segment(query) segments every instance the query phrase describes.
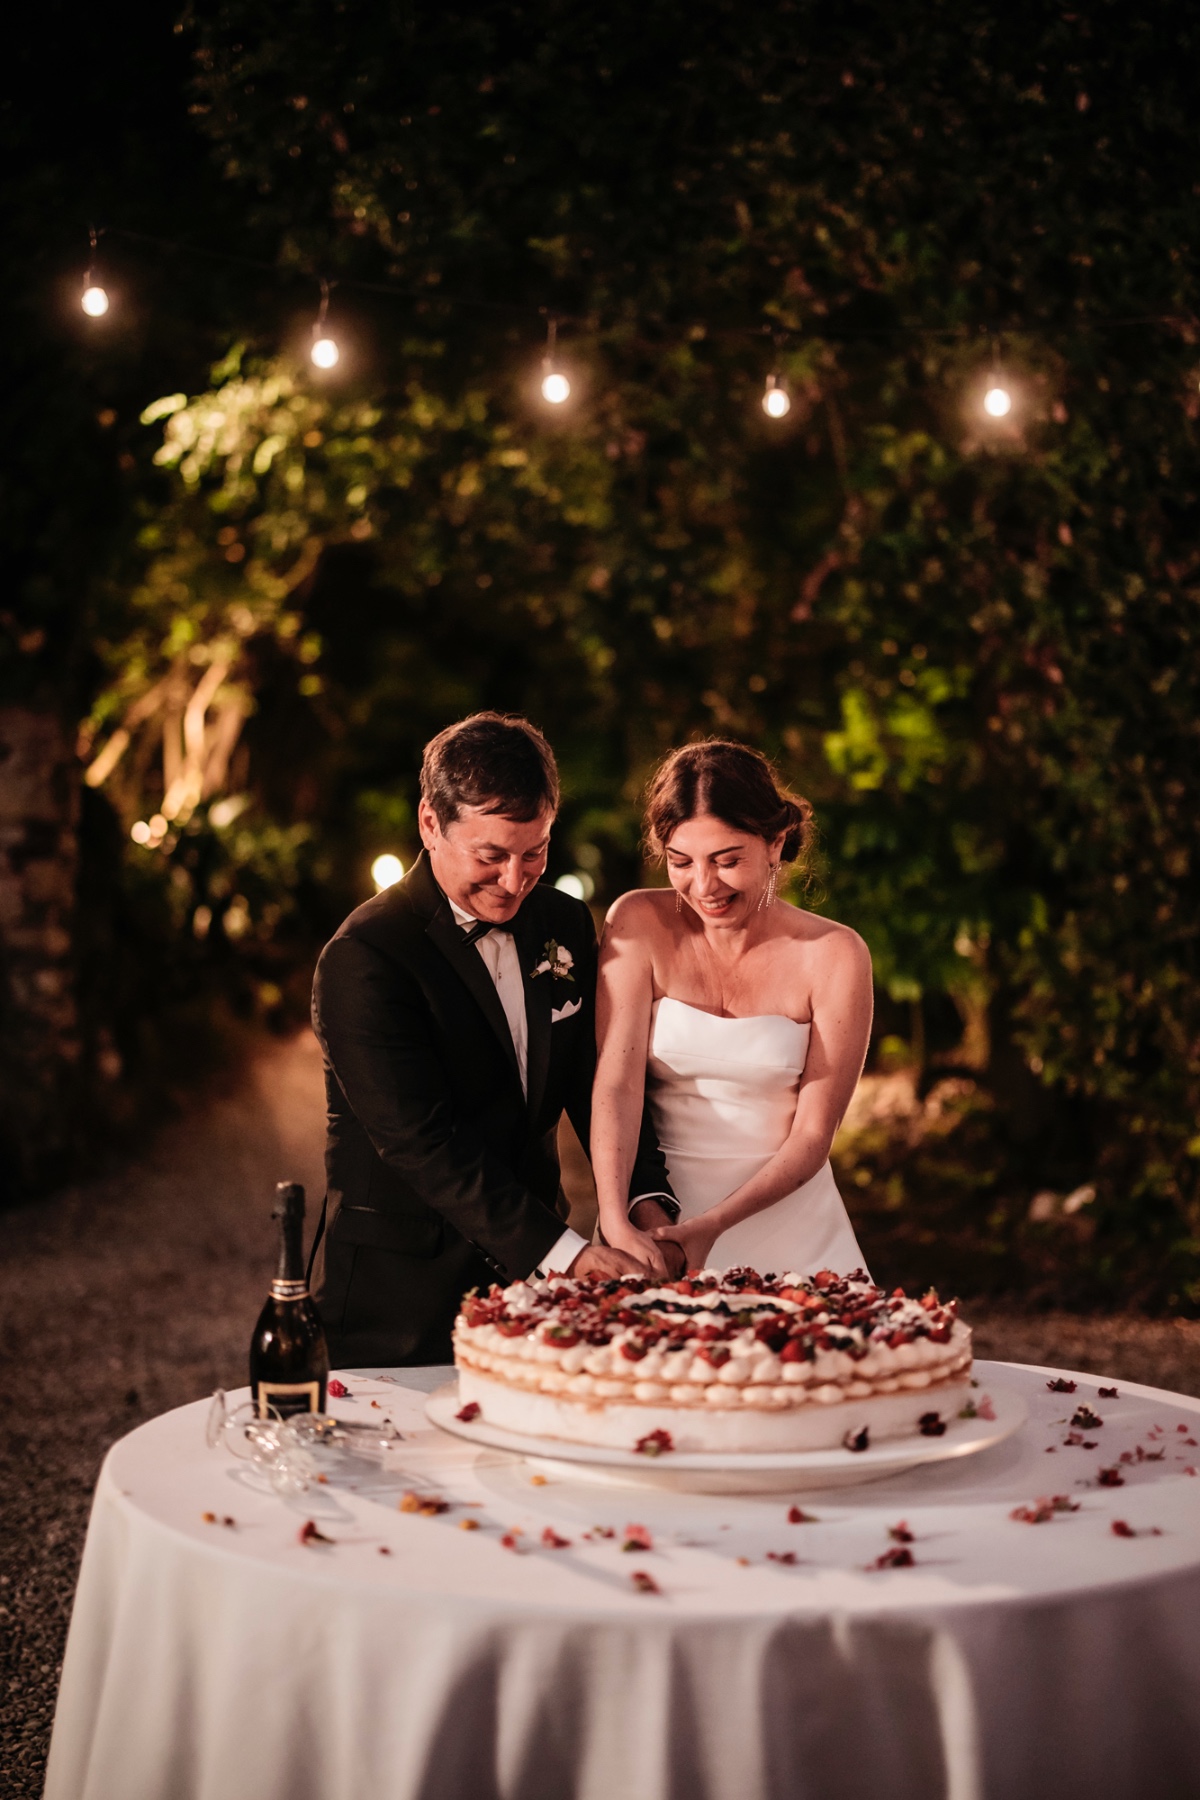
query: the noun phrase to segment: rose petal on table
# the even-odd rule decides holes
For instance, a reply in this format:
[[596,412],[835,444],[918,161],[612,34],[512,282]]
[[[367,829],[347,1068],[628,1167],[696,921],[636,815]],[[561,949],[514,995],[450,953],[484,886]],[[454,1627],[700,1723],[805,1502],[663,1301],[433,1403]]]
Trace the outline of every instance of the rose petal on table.
[[480,1416],[482,1410],[478,1402],[470,1401],[458,1410],[455,1416],[460,1422],[471,1422]]
[[557,1549],[571,1547],[571,1540],[560,1535],[552,1527],[546,1526],[541,1535],[541,1543],[548,1548]]
[[621,1545],[622,1551],[628,1552],[635,1551],[653,1551],[653,1541],[650,1533],[644,1525],[636,1524],[630,1524],[625,1527],[624,1540]]
[[327,1394],[336,1398],[353,1397],[349,1389],[337,1378],[332,1378],[327,1385]]
[[635,1591],[640,1593],[657,1595],[663,1592],[652,1575],[643,1570],[639,1569],[632,1572],[631,1579]]
[[1099,1397],[1106,1398],[1115,1398],[1119,1397],[1117,1388],[1100,1386],[1097,1391]]
[[805,1512],[799,1505],[792,1505],[789,1509],[787,1515],[787,1521],[791,1524],[813,1523],[820,1522],[818,1516]]
[[896,1568],[915,1566],[915,1559],[911,1551],[907,1547],[899,1546],[885,1550],[871,1563],[866,1566],[867,1572]]
[[299,1545],[308,1546],[315,1544],[331,1545],[336,1541],[329,1538],[322,1533],[314,1521],[308,1520],[302,1524],[297,1534]]
[[1063,1378],[1056,1378],[1046,1382],[1047,1389],[1053,1392],[1064,1393],[1074,1393],[1076,1389],[1076,1382]]

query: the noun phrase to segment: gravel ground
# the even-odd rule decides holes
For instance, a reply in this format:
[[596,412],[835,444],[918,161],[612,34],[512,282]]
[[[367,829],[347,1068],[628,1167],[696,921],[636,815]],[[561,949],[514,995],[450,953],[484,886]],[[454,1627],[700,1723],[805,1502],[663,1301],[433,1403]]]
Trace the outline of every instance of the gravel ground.
[[[323,1191],[321,1160],[323,1120],[319,1052],[306,1032],[290,1041],[263,1043],[246,1068],[162,1130],[142,1155],[119,1173],[71,1188],[43,1202],[0,1217],[0,1342],[10,1423],[0,1454],[0,1790],[5,1800],[35,1800],[40,1793],[63,1647],[94,1481],[104,1453],[116,1439],[145,1419],[222,1386],[241,1385],[248,1337],[271,1274],[274,1236],[269,1215],[273,1183],[286,1177],[304,1182],[314,1203]],[[990,1303],[968,1307],[980,1355],[1091,1370],[1200,1395],[1200,1323],[1018,1312]],[[573,1144],[565,1164],[580,1226],[588,1226],[587,1167]]]

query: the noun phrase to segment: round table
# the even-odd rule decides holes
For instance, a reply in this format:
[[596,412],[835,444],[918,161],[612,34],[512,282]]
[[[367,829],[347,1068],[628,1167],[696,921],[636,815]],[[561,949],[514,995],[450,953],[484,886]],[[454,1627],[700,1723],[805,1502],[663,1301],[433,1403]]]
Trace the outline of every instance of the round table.
[[[1152,1800],[1200,1792],[1200,1401],[1078,1373],[1073,1395],[1049,1389],[1055,1370],[978,1363],[979,1383],[1020,1389],[1031,1414],[1018,1436],[965,1461],[797,1499],[813,1521],[790,1523],[788,1497],[706,1497],[540,1477],[533,1464],[449,1438],[426,1424],[423,1401],[449,1370],[346,1372],[345,1417],[391,1418],[406,1436],[387,1470],[369,1463],[287,1502],[261,1486],[256,1470],[205,1444],[206,1401],[144,1424],[112,1448],[99,1479],[70,1632],[48,1772],[47,1800],[768,1800],[1033,1800]],[[1057,1494],[1078,1504],[1032,1524],[1012,1517],[1014,1509]],[[444,1511],[400,1511],[406,1491],[451,1502]],[[1082,1401],[1104,1422],[1080,1433],[1069,1421]],[[874,1567],[883,1552],[904,1547],[914,1566]],[[308,1519],[332,1542],[301,1544]],[[623,1548],[640,1525],[652,1548]]]

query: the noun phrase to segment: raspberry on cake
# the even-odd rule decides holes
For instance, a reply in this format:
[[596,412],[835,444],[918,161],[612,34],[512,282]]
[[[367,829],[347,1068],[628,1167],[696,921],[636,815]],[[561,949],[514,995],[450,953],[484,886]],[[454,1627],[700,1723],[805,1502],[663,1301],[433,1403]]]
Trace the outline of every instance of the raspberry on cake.
[[848,1431],[870,1426],[870,1441],[919,1433],[933,1412],[952,1417],[970,1389],[971,1335],[952,1302],[942,1303],[932,1291],[919,1300],[878,1289],[864,1273],[764,1276],[748,1269],[703,1272],[668,1284],[645,1278],[599,1281],[536,1277],[465,1298],[453,1335],[461,1401],[479,1408],[483,1421],[525,1434],[628,1450],[662,1432],[678,1451],[796,1451],[838,1446]]

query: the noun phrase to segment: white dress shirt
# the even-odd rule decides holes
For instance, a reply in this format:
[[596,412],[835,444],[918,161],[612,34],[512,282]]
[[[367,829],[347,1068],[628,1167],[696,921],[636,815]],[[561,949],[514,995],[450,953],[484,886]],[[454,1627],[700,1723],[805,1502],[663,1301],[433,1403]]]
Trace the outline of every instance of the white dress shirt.
[[[527,1096],[528,1029],[524,985],[518,950],[512,932],[492,929],[473,945],[489,972],[507,1020],[519,1069],[523,1089]],[[540,1267],[547,1274],[564,1273],[589,1242],[582,1235],[568,1227],[541,1260]],[[465,932],[479,921],[450,900],[455,920]]]

